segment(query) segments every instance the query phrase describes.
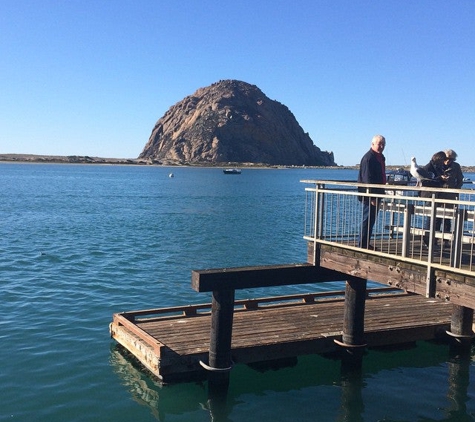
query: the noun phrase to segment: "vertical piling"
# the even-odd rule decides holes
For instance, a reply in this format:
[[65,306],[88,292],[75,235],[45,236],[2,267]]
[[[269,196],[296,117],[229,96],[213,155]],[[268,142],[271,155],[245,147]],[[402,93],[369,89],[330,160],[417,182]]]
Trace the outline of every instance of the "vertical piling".
[[217,408],[225,408],[227,392],[229,385],[229,373],[232,367],[231,349],[235,290],[226,290],[212,291],[211,325],[209,358],[208,365],[201,362],[202,366],[209,371],[208,378],[208,393],[210,402],[214,403]]
[[234,300],[235,290],[221,290],[219,291],[213,291],[212,297],[210,346],[209,355],[209,366],[216,369],[225,369],[231,367],[231,352],[232,330],[234,307]]
[[364,321],[365,305],[367,280],[359,278],[353,278],[353,277],[346,280],[345,295],[344,322],[342,339],[343,343],[354,346],[359,346],[364,344]]
[[471,346],[471,342],[474,336],[472,328],[474,314],[474,310],[470,308],[458,305],[453,305],[453,308],[451,320],[451,329],[446,333],[455,339],[453,346],[463,352],[464,348],[470,350]]
[[346,352],[343,356],[342,363],[343,367],[357,367],[361,365],[365,346],[364,337],[364,319],[367,281],[368,280],[354,277],[351,277],[346,281],[345,294],[344,318],[343,325],[342,342],[335,340],[336,343],[344,348]]

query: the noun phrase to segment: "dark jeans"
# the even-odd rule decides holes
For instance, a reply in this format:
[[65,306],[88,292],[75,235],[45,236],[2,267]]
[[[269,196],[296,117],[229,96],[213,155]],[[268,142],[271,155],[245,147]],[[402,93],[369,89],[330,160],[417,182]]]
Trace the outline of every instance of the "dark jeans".
[[374,225],[376,220],[378,209],[377,205],[371,205],[369,201],[364,201],[363,206],[363,219],[360,231],[359,242],[359,248],[368,248],[372,233]]
[[[451,231],[451,223],[450,219],[436,218],[435,222],[434,233],[438,231],[442,231],[445,233],[450,233]],[[429,230],[430,228],[430,224],[431,220],[430,217],[426,217],[424,221],[424,230]],[[423,238],[423,241],[426,246],[430,245],[429,244],[429,235],[430,234],[426,233]],[[435,238],[434,241],[435,243]]]

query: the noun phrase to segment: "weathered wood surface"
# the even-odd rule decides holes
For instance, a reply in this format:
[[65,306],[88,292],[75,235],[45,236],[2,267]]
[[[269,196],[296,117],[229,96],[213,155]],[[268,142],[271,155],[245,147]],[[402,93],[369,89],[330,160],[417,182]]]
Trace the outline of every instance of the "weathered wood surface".
[[[401,288],[408,292],[426,295],[427,279],[427,267],[409,259],[399,258],[395,256],[391,258],[375,253],[365,253],[362,249],[356,252],[337,245],[321,245],[314,258],[313,243],[308,241],[308,261],[313,263],[315,258],[316,264],[345,274],[378,282],[388,286]],[[442,301],[448,301],[453,304],[475,309],[475,277],[465,276],[450,271],[449,267],[438,266],[434,262],[432,275],[434,279],[434,297]],[[427,249],[420,248],[422,254],[427,255]]]
[[[344,302],[342,297],[308,302],[277,304],[250,310],[236,309],[234,313],[231,359],[236,363],[249,363],[298,356],[304,354],[335,352],[339,347],[334,343],[334,339],[341,340],[343,326]],[[210,344],[210,327],[211,315],[207,312],[191,316],[152,316],[148,318],[132,318],[133,311],[124,316],[116,314],[111,325],[111,335],[141,361],[152,373],[165,381],[176,380],[204,372],[198,361],[207,361]],[[444,332],[450,328],[452,307],[450,303],[426,298],[418,295],[394,294],[383,295],[379,294],[366,300],[364,339],[369,347],[388,345],[435,338],[439,332]],[[131,332],[130,326],[137,328]]]
[[223,289],[243,289],[259,287],[260,288],[265,287],[312,283],[331,281],[342,281],[341,274],[328,268],[319,268],[307,263],[298,263],[289,265],[279,265],[255,267],[243,267],[197,270],[192,270],[192,288],[199,292],[206,292]]

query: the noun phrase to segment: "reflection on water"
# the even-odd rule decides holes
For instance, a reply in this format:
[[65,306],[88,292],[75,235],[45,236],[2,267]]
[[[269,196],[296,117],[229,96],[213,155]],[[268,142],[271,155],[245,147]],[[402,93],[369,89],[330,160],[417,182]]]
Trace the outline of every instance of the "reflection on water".
[[[468,394],[470,382],[470,369],[471,359],[470,352],[452,348],[450,352],[450,358],[448,362],[448,390],[447,397],[449,400],[449,405],[446,411],[446,420],[449,421],[466,422],[475,420],[475,415],[470,415],[467,406],[467,402],[470,400]],[[475,388],[472,385],[472,390]]]
[[[345,369],[339,361],[317,356],[300,357],[298,364],[292,367],[259,372],[245,365],[236,365],[231,374],[231,380],[227,398],[211,392],[208,383],[183,383],[164,386],[154,380],[128,357],[124,357],[118,346],[111,347],[110,363],[136,402],[149,408],[152,415],[157,421],[182,420],[225,422],[251,420],[259,415],[259,420],[267,420],[265,414],[271,406],[274,413],[283,404],[278,402],[285,396],[291,411],[274,420],[289,420],[290,416],[298,417],[299,411],[293,405],[305,406],[309,412],[321,415],[314,420],[332,420],[340,422],[350,422],[405,420],[419,421],[426,403],[419,402],[417,392],[429,388],[436,388],[440,395],[433,400],[439,405],[427,407],[436,413],[424,420],[432,420],[456,422],[475,422],[475,409],[473,403],[473,393],[470,387],[470,371],[475,350],[464,355],[452,353],[448,358],[447,345],[429,345],[425,344],[404,352],[369,352],[364,358],[363,369]],[[374,398],[373,390],[385,393],[383,399],[398,402],[386,380],[389,374],[397,374],[401,367],[416,374],[410,382],[418,379],[419,385],[411,385],[403,380],[399,387],[406,391],[409,409],[398,409],[396,414],[392,414],[391,408],[385,409],[380,400]],[[445,374],[435,385],[425,386],[425,380],[417,378],[417,370],[438,372],[442,366]]]
[[207,398],[206,391],[204,384],[196,383],[187,383],[163,386],[158,380],[152,380],[148,373],[141,369],[140,364],[133,359],[133,357],[127,355],[127,352],[118,345],[111,346],[110,363],[115,373],[118,374],[136,402],[149,408],[156,419],[160,421],[165,420],[165,415],[170,414],[181,414],[185,413],[206,407]]
[[337,420],[339,422],[363,422],[364,420],[363,416],[365,407],[362,393],[364,386],[363,374],[361,369],[356,369],[347,371],[342,368],[341,381],[341,405]]

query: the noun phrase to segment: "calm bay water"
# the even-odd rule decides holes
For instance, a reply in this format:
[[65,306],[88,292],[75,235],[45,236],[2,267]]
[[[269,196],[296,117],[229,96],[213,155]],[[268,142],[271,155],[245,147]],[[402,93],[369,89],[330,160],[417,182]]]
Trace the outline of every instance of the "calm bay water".
[[[0,164],[0,299],[2,314],[0,321],[0,421],[222,421],[475,421],[475,350],[467,361],[450,358],[448,346],[422,342],[415,348],[396,352],[370,351],[365,357],[361,376],[354,378],[342,376],[339,362],[316,356],[302,357],[294,367],[262,373],[240,364],[233,368],[226,417],[213,415],[207,402],[206,383],[190,383],[162,386],[132,365],[132,361],[122,356],[109,336],[108,325],[114,312],[195,303],[209,302],[210,297],[191,290],[191,269],[305,262],[306,246],[303,239],[305,188],[300,179],[357,179],[355,170],[244,170],[240,176],[226,176],[218,169],[28,164]],[[308,291],[308,286],[238,292],[239,298]]]

